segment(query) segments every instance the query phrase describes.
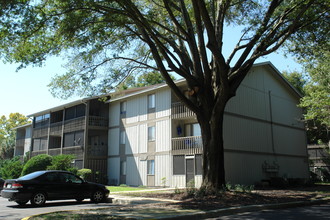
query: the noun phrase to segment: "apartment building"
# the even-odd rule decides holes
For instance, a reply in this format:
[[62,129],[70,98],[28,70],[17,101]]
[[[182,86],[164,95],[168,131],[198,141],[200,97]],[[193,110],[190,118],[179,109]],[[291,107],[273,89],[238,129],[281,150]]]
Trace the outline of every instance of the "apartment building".
[[[109,124],[108,175],[110,184],[117,184],[182,187],[192,183],[196,186],[200,186],[202,181],[202,150],[201,131],[194,114],[177,99],[166,85],[157,85],[140,91],[116,98],[111,98],[109,102]],[[226,109],[224,125],[225,161],[226,180],[232,183],[251,184],[274,177],[297,178],[308,178],[308,160],[306,146],[306,138],[301,109],[297,107],[300,97],[299,93],[286,81],[272,64],[268,62],[254,66],[238,90],[236,96],[229,101]],[[176,83],[184,92],[187,88],[185,81],[181,80]]]
[[[166,84],[131,89],[111,94],[107,102],[100,101],[96,98],[85,99],[29,115],[34,118],[31,130],[31,145],[30,150],[32,156],[44,153],[52,155],[63,154],[72,154],[77,155],[73,164],[79,168],[89,168],[100,173],[108,183],[113,185],[124,184],[135,186],[161,186],[182,187],[192,184],[198,187],[202,181],[202,150],[201,131],[194,114],[179,101]],[[309,178],[306,138],[301,109],[297,107],[300,97],[299,93],[287,82],[270,62],[255,64],[239,88],[235,97],[230,100],[226,108],[224,123],[224,135],[226,180],[232,183],[250,184],[273,177],[300,178]],[[182,91],[187,91],[185,80],[177,80],[177,84]]]

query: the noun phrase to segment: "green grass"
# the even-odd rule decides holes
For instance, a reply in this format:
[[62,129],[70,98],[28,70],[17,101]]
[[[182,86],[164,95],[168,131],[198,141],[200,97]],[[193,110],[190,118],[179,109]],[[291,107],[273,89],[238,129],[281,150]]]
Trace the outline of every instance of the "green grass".
[[106,187],[110,190],[110,193],[117,192],[133,191],[147,190],[145,189],[147,188],[137,187],[121,186],[110,186]]

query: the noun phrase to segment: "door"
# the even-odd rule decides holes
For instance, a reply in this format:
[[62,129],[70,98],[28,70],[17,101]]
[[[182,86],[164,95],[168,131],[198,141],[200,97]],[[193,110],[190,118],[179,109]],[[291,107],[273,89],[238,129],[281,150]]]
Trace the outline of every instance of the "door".
[[192,158],[188,158],[190,159],[186,159],[186,186],[189,187],[193,187],[195,186],[194,179],[195,176],[194,171],[194,159]]

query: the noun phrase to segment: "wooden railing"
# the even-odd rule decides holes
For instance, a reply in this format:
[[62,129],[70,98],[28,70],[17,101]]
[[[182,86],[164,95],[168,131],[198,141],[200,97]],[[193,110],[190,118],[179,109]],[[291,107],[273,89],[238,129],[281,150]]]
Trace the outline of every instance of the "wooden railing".
[[16,142],[15,146],[18,147],[24,147],[25,141],[25,139],[17,139]]
[[104,127],[108,127],[108,121],[105,117],[95,116],[89,116],[89,126]]
[[179,102],[174,102],[176,103],[172,103],[172,112],[171,117],[174,119],[180,118],[184,118],[193,117],[195,115],[194,112],[187,108],[183,103]]
[[83,159],[83,152],[84,150],[82,146],[73,146],[71,147],[64,147],[62,151],[62,154],[71,154],[75,155],[75,159]]
[[87,156],[90,157],[107,157],[107,145],[88,145],[87,152]]
[[201,136],[191,136],[187,137],[184,137],[172,138],[172,150],[173,154],[185,153],[186,154],[198,154],[202,153],[202,148],[203,148]]
[[68,120],[65,121],[64,126],[64,132],[70,132],[80,130],[84,130],[85,128],[85,116],[83,116],[81,117]]

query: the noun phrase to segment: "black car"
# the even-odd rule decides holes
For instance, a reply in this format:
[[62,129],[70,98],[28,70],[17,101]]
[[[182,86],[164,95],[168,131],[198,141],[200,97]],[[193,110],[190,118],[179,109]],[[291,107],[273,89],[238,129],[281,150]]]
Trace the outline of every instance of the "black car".
[[5,180],[4,187],[0,194],[4,198],[8,198],[9,201],[14,201],[20,205],[25,205],[29,200],[32,205],[39,206],[43,205],[48,200],[54,200],[75,199],[79,202],[90,197],[91,201],[98,203],[106,200],[109,194],[109,190],[104,185],[95,183],[87,182],[70,172],[64,171],[37,171],[21,177],[17,179]]
[[3,187],[5,180],[4,181],[1,177],[0,179],[0,191],[1,189],[2,191]]

